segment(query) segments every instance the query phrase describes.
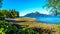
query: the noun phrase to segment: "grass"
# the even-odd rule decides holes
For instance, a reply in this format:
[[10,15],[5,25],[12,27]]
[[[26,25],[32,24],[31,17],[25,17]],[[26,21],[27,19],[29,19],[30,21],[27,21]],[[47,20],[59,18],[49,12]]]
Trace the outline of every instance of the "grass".
[[35,21],[37,19],[33,18],[15,18],[15,20],[22,21]]
[[54,24],[49,24],[37,22],[36,23],[35,18],[15,18],[15,20],[18,20],[22,22],[16,22],[15,24],[21,25],[21,27],[27,27],[32,29],[37,28],[41,28],[36,30],[38,30],[42,29],[46,34],[46,31],[50,33],[51,33],[51,32],[55,34],[59,34],[59,32],[58,25]]

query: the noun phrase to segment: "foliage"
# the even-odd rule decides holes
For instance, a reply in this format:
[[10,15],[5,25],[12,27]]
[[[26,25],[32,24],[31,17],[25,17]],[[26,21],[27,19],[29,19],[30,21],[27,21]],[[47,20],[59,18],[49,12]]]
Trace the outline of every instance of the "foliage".
[[38,33],[37,32],[27,28],[24,28],[20,29],[18,34],[40,34]]
[[14,25],[13,27],[9,22],[1,21],[0,22],[0,34],[15,34],[13,33],[18,34],[39,34],[33,30],[26,28],[19,29]]
[[2,3],[2,0],[0,0],[0,3]]
[[10,27],[12,27],[10,23],[4,21],[0,21],[0,30],[1,34],[3,32],[9,32],[12,28]]
[[[46,4],[47,8],[51,9],[50,8],[52,9],[49,11],[53,11],[55,15],[56,15],[60,14],[60,0],[47,0],[48,3]],[[58,23],[58,27],[56,27],[60,30],[60,23]],[[59,34],[60,34],[60,32],[59,30]]]
[[46,6],[49,10],[50,8],[50,12],[51,11],[55,14],[53,15],[57,15],[60,14],[59,10],[60,12],[60,0],[47,0],[47,2]]
[[18,11],[14,10],[0,10],[0,19],[3,18],[14,18],[19,17],[19,15]]
[[0,0],[0,9],[2,6],[2,0]]
[[5,34],[4,28],[0,28],[0,34]]

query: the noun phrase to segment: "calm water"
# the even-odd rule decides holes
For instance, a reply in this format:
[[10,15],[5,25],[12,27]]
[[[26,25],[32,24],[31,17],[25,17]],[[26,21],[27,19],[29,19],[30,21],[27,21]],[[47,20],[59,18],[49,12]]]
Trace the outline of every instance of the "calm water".
[[[36,18],[36,21],[39,22],[51,24],[58,24],[60,22],[60,18],[58,17],[27,17],[30,18]],[[26,18],[26,17],[25,16],[25,18]]]
[[36,21],[41,22],[47,23],[50,24],[56,24],[60,22],[60,18],[58,17],[48,17],[42,18],[44,17],[38,17]]

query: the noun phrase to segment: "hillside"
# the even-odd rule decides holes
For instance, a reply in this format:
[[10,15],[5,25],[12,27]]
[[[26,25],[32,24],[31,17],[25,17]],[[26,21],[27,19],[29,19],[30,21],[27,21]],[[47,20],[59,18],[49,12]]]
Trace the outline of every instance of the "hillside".
[[50,14],[51,15],[44,14],[37,12],[33,12],[35,13],[29,13],[23,16],[24,17],[36,18],[41,17],[55,17],[53,16]]

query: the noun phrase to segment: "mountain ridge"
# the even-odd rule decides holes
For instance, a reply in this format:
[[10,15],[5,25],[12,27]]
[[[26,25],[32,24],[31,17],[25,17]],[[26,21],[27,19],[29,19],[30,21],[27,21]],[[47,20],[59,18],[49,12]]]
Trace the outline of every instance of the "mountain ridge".
[[22,17],[29,17],[33,18],[42,17],[54,17],[52,15],[48,15],[37,12],[33,13],[26,14],[25,16]]

